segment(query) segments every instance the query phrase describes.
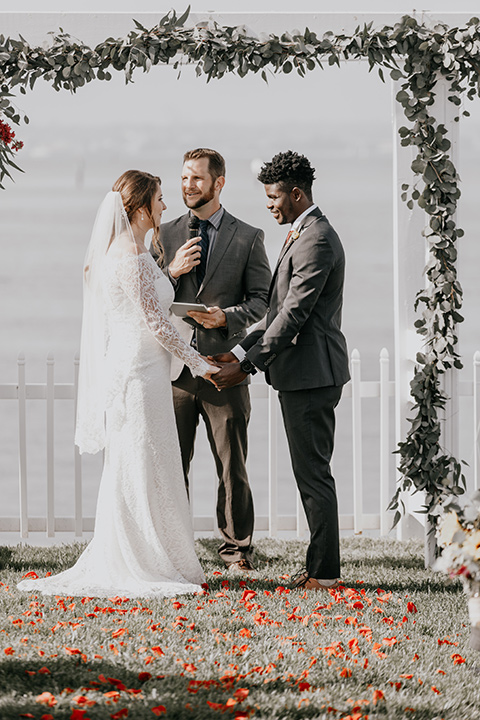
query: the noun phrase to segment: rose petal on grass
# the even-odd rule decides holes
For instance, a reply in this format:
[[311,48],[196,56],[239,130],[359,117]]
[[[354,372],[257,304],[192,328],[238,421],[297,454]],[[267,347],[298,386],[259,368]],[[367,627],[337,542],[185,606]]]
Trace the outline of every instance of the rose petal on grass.
[[398,641],[396,637],[394,636],[390,638],[384,638],[383,640],[383,644],[389,646],[393,646],[398,643]]
[[117,630],[112,632],[112,638],[116,638],[119,637],[128,632],[127,628],[120,628]]
[[239,688],[233,693],[238,702],[241,702],[247,698],[249,694],[249,690],[246,688]]
[[36,702],[38,703],[45,704],[51,707],[55,706],[57,704],[57,700],[53,694],[47,691],[45,691],[40,695],[36,697]]
[[216,703],[211,701],[207,701],[207,703],[213,710],[220,711],[224,712],[222,711],[226,708],[225,707],[222,703]]
[[70,720],[90,720],[90,718],[86,716],[87,711],[86,710],[74,709],[70,717]]
[[81,696],[76,696],[72,698],[73,702],[75,702],[79,705],[83,705],[89,707],[96,705],[96,701],[90,699],[83,695],[79,695]]
[[376,689],[373,693],[373,697],[372,700],[374,704],[376,704],[381,701],[383,700],[384,702],[385,698],[384,693],[380,690]]
[[167,713],[166,707],[162,705],[161,705],[151,708],[152,712],[157,716],[160,716]]
[[438,639],[437,641],[438,645],[442,645],[445,644],[449,645],[458,646],[458,642],[451,641],[447,638],[443,638],[445,639]]
[[190,663],[183,663],[183,667],[186,671],[191,673],[195,673],[197,669],[196,666]]

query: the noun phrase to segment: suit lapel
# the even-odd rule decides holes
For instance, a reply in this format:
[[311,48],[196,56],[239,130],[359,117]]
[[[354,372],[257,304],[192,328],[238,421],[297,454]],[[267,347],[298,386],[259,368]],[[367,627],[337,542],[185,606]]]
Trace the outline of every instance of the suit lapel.
[[[297,240],[293,240],[287,247],[283,247],[278,258],[275,268],[272,275],[272,279],[270,287],[270,292],[271,292],[278,269],[283,260],[287,254],[291,253],[295,244],[299,238]],[[315,219],[322,217],[322,211],[318,208],[316,208],[304,218],[298,230],[301,234],[305,230],[313,223]]]
[[225,210],[217,235],[216,239],[209,258],[205,275],[202,284],[198,290],[197,296],[212,278],[217,268],[231,243],[236,231],[236,222],[234,217]]

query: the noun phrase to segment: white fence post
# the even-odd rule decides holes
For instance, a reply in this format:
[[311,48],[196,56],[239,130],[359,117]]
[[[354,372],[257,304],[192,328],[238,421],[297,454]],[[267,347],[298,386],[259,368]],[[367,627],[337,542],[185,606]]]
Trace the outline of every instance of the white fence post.
[[380,534],[383,536],[388,534],[389,530],[389,517],[386,509],[389,501],[389,460],[390,456],[389,443],[389,354],[386,348],[383,348],[380,355]]
[[[81,537],[83,533],[83,514],[82,491],[82,471],[81,458],[78,446],[74,444],[74,511],[75,537]],[[77,408],[78,400],[78,388],[79,366],[79,354],[77,353],[74,359],[74,432],[76,425]]]
[[[74,378],[71,384],[56,384],[54,380],[54,355],[48,354],[46,382],[26,384],[25,359],[21,353],[18,358],[18,383],[0,384],[0,400],[13,400],[18,404],[19,460],[19,514],[14,517],[0,517],[0,532],[21,532],[22,539],[28,537],[29,532],[46,531],[48,538],[59,532],[75,532],[75,537],[83,537],[84,530],[90,532],[94,525],[94,518],[83,517],[82,490],[82,464],[78,449],[74,446],[72,481],[74,486],[74,517],[56,517],[54,503],[55,402],[65,400],[72,401],[76,415],[79,362],[77,356],[74,361]],[[341,529],[361,533],[364,529],[379,530],[382,536],[389,533],[390,514],[386,510],[389,498],[389,477],[391,465],[390,428],[390,396],[394,394],[396,382],[389,379],[389,355],[386,349],[381,350],[379,361],[380,378],[372,382],[361,379],[361,356],[356,348],[351,355],[352,381],[346,385],[343,395],[345,401],[352,400],[352,462],[354,513],[340,515]],[[277,537],[280,531],[296,531],[297,537],[303,537],[308,526],[300,497],[297,493],[295,504],[284,516],[279,514],[278,506],[279,492],[278,442],[277,438],[278,412],[277,392],[266,386],[256,387],[252,397],[268,401],[268,525],[265,517],[257,517],[256,531],[268,530],[270,537]],[[46,517],[28,518],[27,446],[27,401],[46,400],[47,490]],[[364,398],[376,399],[380,420],[379,436],[378,471],[374,471],[380,504],[380,513],[373,506],[363,513],[363,468],[362,403]],[[473,413],[468,416],[468,424],[473,423],[473,429],[469,431],[474,440],[474,456],[471,463],[469,480],[478,490],[480,482],[480,352],[476,351],[473,362],[473,382],[464,381],[459,384],[459,395],[473,399]],[[192,510],[192,518],[197,531],[216,530],[215,515],[198,518]],[[411,513],[414,509],[413,501],[417,500],[420,508],[421,494],[409,499]]]
[[354,349],[351,355],[352,397],[352,428],[353,446],[352,450],[353,464],[353,482],[354,512],[354,533],[361,533],[363,528],[363,500],[362,451],[362,429],[361,406],[361,365],[360,354],[358,350]]
[[306,516],[300,494],[297,490],[296,499],[296,514],[297,536],[299,538],[304,538],[307,531],[308,527]]
[[474,490],[480,490],[480,350],[474,353],[473,370],[473,430],[474,434],[473,453],[473,462]]
[[268,450],[268,470],[269,492],[269,537],[276,537],[278,533],[278,465],[277,461],[278,441],[277,437],[278,415],[278,405],[277,394],[270,385],[268,388],[268,421],[269,427]]
[[18,357],[18,401],[19,405],[18,410],[19,416],[19,493],[20,515],[20,534],[22,538],[28,538],[28,516],[27,493],[27,459],[26,436],[26,394],[25,371],[25,355],[21,352]]
[[54,358],[52,352],[47,355],[47,372],[46,395],[46,430],[47,454],[47,537],[54,537],[55,533],[54,498],[54,396],[55,392],[54,379]]

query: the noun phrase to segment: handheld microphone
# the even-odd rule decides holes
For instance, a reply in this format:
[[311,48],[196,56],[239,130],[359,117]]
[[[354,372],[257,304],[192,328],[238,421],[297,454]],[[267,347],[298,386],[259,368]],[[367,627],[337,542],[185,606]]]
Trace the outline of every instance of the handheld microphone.
[[200,225],[200,221],[198,217],[194,215],[192,215],[189,219],[188,224],[189,234],[189,238],[191,239],[197,236],[198,236],[199,232]]
[[[192,238],[199,236],[200,221],[198,217],[192,214],[188,221],[189,239],[194,239]],[[193,267],[190,272],[195,273],[196,271],[196,267]]]

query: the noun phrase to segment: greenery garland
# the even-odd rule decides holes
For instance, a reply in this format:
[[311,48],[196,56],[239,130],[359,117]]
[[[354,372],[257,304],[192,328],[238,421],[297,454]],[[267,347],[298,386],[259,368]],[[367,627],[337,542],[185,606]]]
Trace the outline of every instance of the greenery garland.
[[[441,387],[441,375],[450,367],[462,368],[457,351],[456,323],[461,322],[462,289],[457,279],[455,240],[463,234],[454,221],[460,194],[457,171],[449,155],[450,145],[445,127],[436,121],[431,112],[438,77],[448,82],[450,101],[460,107],[464,96],[470,99],[480,94],[480,20],[474,17],[462,28],[450,28],[442,23],[430,28],[407,15],[395,26],[374,30],[371,24],[357,28],[351,36],[325,32],[321,38],[309,30],[257,37],[243,27],[223,27],[211,20],[187,28],[188,9],[180,18],[173,10],[150,31],[134,20],[135,28],[123,39],[110,38],[92,48],[64,33],[52,34],[50,47],[32,47],[22,38],[15,40],[0,36],[0,114],[17,126],[22,118],[13,103],[12,89],[18,87],[24,95],[41,78],[51,83],[56,90],[75,91],[91,80],[111,80],[111,70],[124,72],[126,82],[130,82],[137,67],[147,73],[153,65],[170,64],[180,69],[183,63],[195,64],[197,75],[207,75],[207,81],[233,72],[243,77],[250,73],[260,73],[267,81],[267,71],[288,73],[295,71],[301,76],[323,65],[339,65],[342,60],[367,59],[370,71],[375,67],[383,81],[385,68],[401,86],[396,98],[403,108],[408,125],[399,129],[402,146],[416,146],[417,154],[412,164],[415,181],[412,187],[404,184],[402,198],[411,209],[416,202],[429,216],[429,227],[426,233],[430,254],[427,270],[428,288],[417,293],[415,308],[422,304],[422,314],[415,324],[424,341],[424,352],[417,355],[417,364],[411,385],[413,412],[407,437],[399,446],[401,480],[389,507],[396,510],[394,524],[401,518],[402,491],[426,491],[425,511],[431,521],[435,520],[439,504],[445,497],[462,493],[465,482],[459,461],[441,447],[441,424],[439,416],[448,399]],[[13,160],[15,148],[0,140],[0,184],[11,168],[19,169]]]

